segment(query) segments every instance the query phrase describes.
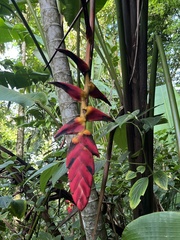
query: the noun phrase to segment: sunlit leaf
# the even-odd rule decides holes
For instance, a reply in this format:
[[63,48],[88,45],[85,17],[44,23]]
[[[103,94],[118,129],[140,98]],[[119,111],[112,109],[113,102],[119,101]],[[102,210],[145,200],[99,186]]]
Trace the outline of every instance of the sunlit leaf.
[[0,100],[7,101],[9,101],[17,103],[23,106],[24,107],[31,106],[37,102],[38,101],[39,101],[43,104],[45,104],[47,100],[46,96],[45,94],[40,92],[36,93],[26,94],[22,94],[16,91],[5,87],[1,85],[0,86]]
[[122,236],[122,240],[161,240],[168,239],[176,240],[180,239],[180,213],[178,212],[155,212],[157,213],[153,213],[142,216],[133,221],[129,224],[128,224],[123,232]]
[[145,166],[138,166],[136,169],[138,173],[139,171],[142,175],[144,173],[146,169]]
[[130,201],[130,206],[133,210],[134,209],[137,207],[141,200],[140,197],[144,195],[148,185],[149,180],[148,177],[144,177],[139,179],[138,179],[131,188],[129,193]]
[[165,190],[169,189],[168,188],[168,177],[166,173],[162,171],[156,171],[156,173],[155,171],[153,175],[154,177],[154,182],[161,188]]
[[[165,114],[163,115],[167,120],[167,122],[163,124],[155,126],[155,132],[161,130],[169,128],[171,128],[174,126],[172,118],[171,109],[169,102],[167,90],[166,85],[156,86],[156,93],[155,104],[156,106],[159,105],[156,109],[155,107],[155,115],[161,114]],[[180,95],[176,92],[178,91],[174,90],[175,95],[177,103],[177,105],[180,113]]]
[[125,179],[128,180],[130,180],[136,177],[137,173],[133,171],[129,170],[126,175]]

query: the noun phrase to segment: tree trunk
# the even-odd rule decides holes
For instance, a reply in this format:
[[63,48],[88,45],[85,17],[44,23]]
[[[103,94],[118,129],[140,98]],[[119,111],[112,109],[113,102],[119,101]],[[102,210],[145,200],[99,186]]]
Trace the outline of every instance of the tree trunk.
[[[24,152],[24,127],[18,127],[17,134],[16,151],[16,155],[21,158],[23,158]],[[24,41],[21,46],[22,63],[24,67],[25,66],[26,60],[26,44]],[[22,124],[24,121],[24,109],[20,104],[18,107],[18,117],[23,118],[20,120],[20,124]]]
[[[45,32],[45,35],[48,49],[47,49],[49,57],[50,58],[54,53],[60,42],[63,37],[63,30],[62,26],[60,22],[60,15],[57,8],[56,1],[54,0],[39,0],[42,19],[43,28]],[[60,81],[68,83],[71,83],[72,81],[69,65],[67,58],[64,54],[58,52],[54,58],[53,59],[51,63],[52,72],[54,81]],[[76,116],[77,116],[77,105],[75,101],[65,92],[61,89],[59,87],[57,91],[58,95],[58,100],[61,114],[62,118],[62,124],[66,123]],[[64,47],[64,44],[61,46]]]
[[[39,0],[43,26],[47,43],[49,58],[53,55],[60,42],[63,37],[63,30],[62,25],[60,21],[60,15],[57,8],[56,1],[54,0]],[[87,239],[92,239],[95,221],[96,220],[98,203],[98,196],[96,190],[92,189],[90,198],[90,202],[86,207],[82,214],[82,219],[84,226],[85,232]],[[72,79],[69,66],[68,61],[66,56],[58,52],[54,58],[51,63],[52,72],[54,81],[60,81],[68,83],[72,83]],[[78,115],[77,108],[77,104],[71,98],[71,97],[62,90],[58,88],[58,100],[63,124],[66,123],[76,116]],[[102,215],[100,215],[96,238],[101,237],[103,232],[103,237],[100,239],[106,239],[106,233]],[[70,139],[67,140],[70,142]]]
[[[22,127],[18,127],[17,134],[16,149],[16,155],[21,158],[23,158],[24,150],[24,128]],[[18,107],[18,117],[23,118],[24,116],[24,109],[20,104]]]
[[[123,82],[124,98],[124,105],[125,113],[139,109],[142,114],[147,108],[147,29],[148,7],[148,0],[135,0],[125,1],[127,0],[120,1],[116,0],[117,11],[119,23],[120,41],[122,69]],[[148,138],[146,132],[142,137],[139,131],[141,128],[140,123],[136,121],[137,126],[130,124],[127,125],[127,133],[128,149],[130,153],[129,160],[131,170],[136,171],[136,166],[147,164],[145,173],[142,175],[138,174],[137,178],[133,179],[131,183],[133,185],[135,181],[144,176],[149,177],[149,184],[145,194],[142,198],[142,200],[134,211],[134,218],[135,218],[153,211],[153,179],[149,176],[153,167],[153,155],[148,153],[153,150],[153,137],[148,134]],[[135,159],[132,155],[139,152]],[[147,141],[149,138],[150,142]]]

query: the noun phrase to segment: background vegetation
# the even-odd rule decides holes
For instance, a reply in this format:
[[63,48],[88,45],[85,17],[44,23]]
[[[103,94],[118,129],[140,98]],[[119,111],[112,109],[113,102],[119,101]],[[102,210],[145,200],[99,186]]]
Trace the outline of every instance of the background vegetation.
[[[0,7],[0,104],[0,227],[0,239],[86,239],[81,215],[71,203],[72,199],[69,190],[65,161],[67,148],[64,137],[55,142],[53,136],[56,131],[64,122],[58,103],[59,97],[54,87],[47,83],[53,80],[52,68],[44,69],[51,56],[48,56],[48,50],[46,37],[43,31],[39,4],[36,0],[16,1],[1,0]],[[93,135],[100,153],[100,159],[95,159],[96,171],[94,177],[95,186],[99,196],[102,190],[101,184],[108,153],[109,140],[112,130],[116,127],[107,181],[101,210],[107,233],[106,239],[130,239],[125,228],[130,223],[137,223],[133,219],[143,215],[138,212],[141,196],[148,192],[147,187],[147,180],[153,176],[153,211],[146,212],[160,211],[177,212],[180,207],[180,183],[179,178],[180,166],[176,136],[178,131],[174,126],[171,109],[162,64],[162,58],[158,58],[156,77],[155,103],[153,107],[155,114],[142,119],[142,115],[151,110],[150,107],[142,110],[138,108],[124,114],[120,111],[122,106],[123,78],[121,39],[119,44],[119,33],[117,13],[119,8],[116,0],[101,1],[97,11],[94,50],[91,78],[96,85],[108,98],[112,106],[106,105],[99,101],[90,99],[90,103],[97,108],[109,114],[116,120],[115,125],[100,122],[92,124]],[[180,70],[179,66],[180,58],[180,10],[180,1],[164,1],[150,0],[148,11],[147,52],[147,90],[149,94],[152,71],[154,40],[157,35],[161,37],[175,93],[176,101],[179,109],[180,103],[179,91],[180,87]],[[138,158],[142,149],[130,153],[128,145],[127,125],[134,125],[142,138],[146,132],[153,130],[153,168],[146,176],[147,167],[146,163],[142,162],[134,168],[131,161]],[[65,40],[66,47],[84,58],[86,50],[85,29],[83,16],[72,29]],[[65,34],[80,7],[80,0],[76,6],[67,0],[59,0],[57,5],[59,12],[63,18],[63,25]],[[74,63],[70,61],[71,76],[75,85],[82,86],[83,82],[82,77]],[[173,230],[178,237],[178,227],[174,224]],[[12,48],[17,50],[16,56],[12,56]],[[172,220],[179,223],[174,214]],[[167,229],[165,224],[159,227]],[[53,46],[54,51],[59,46]],[[164,217],[169,220],[169,214]],[[131,228],[137,229],[137,224]]]

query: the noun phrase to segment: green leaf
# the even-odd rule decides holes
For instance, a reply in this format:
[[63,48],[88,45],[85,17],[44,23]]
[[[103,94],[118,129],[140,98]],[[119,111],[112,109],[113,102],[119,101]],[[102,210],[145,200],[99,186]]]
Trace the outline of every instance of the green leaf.
[[122,125],[130,120],[134,119],[139,113],[139,110],[135,110],[135,111],[131,113],[125,114],[124,115],[119,117],[116,120],[115,118],[115,122],[112,122],[106,125],[106,127],[101,128],[97,133],[96,131],[96,135],[98,133],[100,133],[99,139],[100,138],[101,138],[106,135],[114,129],[119,126],[121,128]]
[[23,106],[23,107],[30,106],[34,104],[34,101],[31,99],[25,96],[25,94],[22,94],[13,90],[7,88],[2,86],[0,86],[0,100],[9,101],[15,102]]
[[153,174],[154,178],[154,182],[161,188],[165,190],[168,190],[168,177],[166,173],[162,171],[157,171]]
[[10,160],[11,161],[8,161],[0,165],[0,169],[3,169],[9,166],[14,164],[14,162]]
[[143,149],[141,149],[139,150],[133,154],[132,153],[131,158],[137,158],[141,153]]
[[139,113],[140,111],[139,110],[135,110],[135,111],[131,113],[125,114],[122,116],[120,116],[115,120],[116,124],[117,122],[120,128],[124,123],[125,123],[129,121],[134,119]]
[[121,128],[118,127],[115,132],[114,136],[114,140],[118,147],[123,151],[127,150],[127,137],[126,130],[126,126],[124,123],[121,127]]
[[4,16],[9,15],[13,13],[13,11],[10,7],[8,3],[9,2],[5,0],[1,0],[0,3],[0,16]]
[[[34,83],[36,84],[38,82],[45,82],[49,78],[49,74],[45,73],[38,72],[34,72],[25,68],[23,67],[25,66],[19,66],[19,64],[17,64],[13,66],[14,67],[12,68],[16,68],[16,72],[2,71],[0,71],[0,85],[2,85],[6,87],[8,87],[8,85],[12,88],[16,88],[14,87],[18,88],[16,89],[23,88],[30,86]],[[2,64],[4,66],[4,64],[8,63],[8,58],[5,62],[5,59]],[[9,67],[12,67],[13,63],[10,62],[9,64],[10,64]],[[8,64],[6,64],[5,67],[9,65]]]
[[137,175],[137,173],[133,171],[129,170],[126,175],[125,179],[128,180],[130,180],[136,177]]
[[38,237],[38,239],[49,240],[53,240],[54,238],[53,239],[51,234],[47,232],[41,232],[43,231],[39,232]]
[[34,93],[26,94],[27,97],[31,99],[36,103],[36,102],[40,102],[42,105],[46,105],[47,101],[47,97],[45,93],[41,92],[38,92]]
[[141,200],[140,201],[140,197],[144,195],[148,185],[149,180],[148,177],[143,177],[145,178],[141,178],[137,180],[131,188],[129,193],[130,201],[130,206],[133,210],[134,209],[137,207]]
[[53,174],[51,179],[53,187],[59,179],[67,173],[67,170],[66,165],[64,162],[63,164],[58,166],[58,169],[56,166],[56,170]]
[[4,43],[9,42],[16,40],[20,40],[20,34],[19,36],[18,31],[14,30],[12,25],[9,24],[1,18],[0,19],[0,32],[3,32],[3,34],[0,34],[0,43]]
[[99,172],[105,164],[106,162],[106,160],[97,160],[99,161],[95,162],[95,173]]
[[3,196],[1,197],[0,198],[0,208],[3,208],[1,209],[5,208],[9,207],[9,206],[12,201],[13,200],[11,196]]
[[25,183],[26,183],[32,179],[32,178],[36,177],[46,170],[56,165],[56,166],[60,163],[58,162],[55,162],[51,163],[34,172],[26,181]]
[[[66,20],[69,26],[71,24],[78,12],[81,6],[80,1],[78,0],[60,0],[62,13],[65,17]],[[102,9],[102,8],[105,4],[107,0],[97,0],[95,6],[96,4],[96,13]]]
[[121,154],[118,160],[119,162],[123,162],[128,159],[130,152],[128,151],[126,151],[122,154]]
[[[44,61],[41,54],[40,53],[37,49],[35,50],[33,51],[35,52],[33,52],[37,59],[44,65]],[[48,59],[49,59],[48,53],[46,51],[42,50],[47,60]]]
[[117,127],[118,127],[118,125],[116,122],[112,122],[108,124],[106,124],[105,128],[103,125],[103,128],[99,128],[101,129],[94,133],[97,134],[101,134],[98,136],[98,140],[99,139],[106,135],[110,132]]
[[37,102],[39,101],[43,104],[45,104],[47,100],[46,95],[44,93],[40,93],[22,94],[18,92],[7,88],[1,85],[0,86],[0,100],[3,101],[11,101],[19,104],[23,106],[24,107],[31,106]]
[[40,189],[43,193],[45,190],[45,188],[47,183],[51,177],[52,175],[56,170],[56,166],[57,165],[53,166],[47,169],[41,173],[40,178]]
[[[155,115],[162,114],[164,114],[164,116],[167,120],[168,121],[164,124],[158,125],[155,126],[155,132],[157,132],[157,131],[169,128],[171,128],[174,126],[171,111],[171,107],[170,107],[168,95],[166,85],[156,86],[156,91],[155,104],[156,106],[159,105],[156,109],[155,107]],[[176,92],[178,91],[174,90],[175,95],[179,111],[180,113],[180,95]]]
[[158,122],[159,124],[162,118],[162,115],[159,115],[157,116],[145,118],[142,119],[141,122],[144,123],[143,128],[146,132],[150,130],[151,129],[153,129],[156,124],[157,126]]
[[138,166],[136,170],[138,171],[136,172],[140,172],[142,175],[144,173],[146,169],[145,166]]
[[168,240],[173,239],[171,240],[176,240],[180,239],[180,213],[178,212],[155,212],[157,213],[153,213],[142,216],[133,221],[129,224],[128,224],[123,232],[122,236],[122,240],[162,240],[166,239]]
[[26,210],[27,206],[26,201],[21,199],[17,199],[19,200],[13,200],[10,205],[10,212],[11,212],[13,216],[15,216],[20,219],[21,218],[25,215]]
[[67,173],[67,169],[65,163],[61,165],[59,164],[61,163],[57,164],[53,166],[52,166],[44,171],[42,173],[40,177],[40,188],[43,193],[45,190],[46,185],[47,183],[50,179],[51,178],[52,183],[53,187],[57,181],[65,174]]

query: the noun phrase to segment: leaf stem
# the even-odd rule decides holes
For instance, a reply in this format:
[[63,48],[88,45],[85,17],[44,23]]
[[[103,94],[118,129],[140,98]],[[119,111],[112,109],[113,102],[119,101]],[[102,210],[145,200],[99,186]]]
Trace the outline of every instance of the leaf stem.
[[179,159],[180,162],[180,116],[179,116],[177,104],[174,91],[170,74],[168,66],[167,61],[164,50],[161,37],[157,35],[156,37],[156,41],[160,56],[164,73],[165,80],[168,94],[169,98],[169,102],[170,104],[173,121],[176,134],[177,144],[177,148]]

